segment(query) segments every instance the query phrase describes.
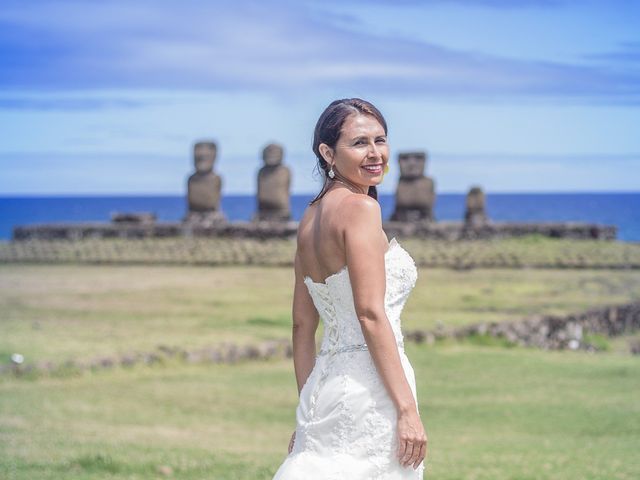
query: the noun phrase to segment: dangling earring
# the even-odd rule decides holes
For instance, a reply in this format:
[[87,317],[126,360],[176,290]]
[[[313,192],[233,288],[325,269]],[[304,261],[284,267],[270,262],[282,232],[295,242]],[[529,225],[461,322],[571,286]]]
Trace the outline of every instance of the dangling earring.
[[335,176],[335,174],[333,170],[333,166],[332,165],[328,173],[328,175],[332,180]]
[[388,163],[387,163],[384,168],[384,174],[388,173],[389,169],[389,167]]

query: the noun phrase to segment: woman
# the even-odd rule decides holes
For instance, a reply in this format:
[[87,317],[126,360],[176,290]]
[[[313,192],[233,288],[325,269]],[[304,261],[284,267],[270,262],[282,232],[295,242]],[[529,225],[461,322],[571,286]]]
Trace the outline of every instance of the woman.
[[[319,195],[311,202],[299,224],[296,253],[292,335],[294,366],[300,399],[296,412],[297,424],[289,445],[289,454],[276,472],[274,480],[321,480],[423,479],[427,439],[418,411],[414,370],[405,354],[400,326],[400,313],[417,279],[416,264],[395,238],[389,242],[382,228],[381,212],[376,189],[388,169],[389,151],[386,122],[376,107],[360,98],[334,100],[320,116],[315,129],[313,150],[325,175],[325,183]],[[320,352],[316,354],[315,333],[321,317],[324,331]]]

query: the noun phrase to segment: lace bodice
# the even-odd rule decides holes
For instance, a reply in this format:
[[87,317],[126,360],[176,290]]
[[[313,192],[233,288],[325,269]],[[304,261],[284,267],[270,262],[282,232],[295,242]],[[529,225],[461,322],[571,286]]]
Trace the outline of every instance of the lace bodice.
[[[321,345],[321,352],[329,353],[337,349],[365,343],[364,337],[356,314],[348,269],[346,265],[337,272],[326,278],[324,282],[315,282],[308,276],[304,276],[304,281],[307,286],[315,306],[323,323],[324,333]],[[386,289],[384,302],[386,313],[398,343],[403,343],[403,338],[401,327],[401,313],[408,298],[417,280],[417,269],[413,259],[393,236],[385,255]]]

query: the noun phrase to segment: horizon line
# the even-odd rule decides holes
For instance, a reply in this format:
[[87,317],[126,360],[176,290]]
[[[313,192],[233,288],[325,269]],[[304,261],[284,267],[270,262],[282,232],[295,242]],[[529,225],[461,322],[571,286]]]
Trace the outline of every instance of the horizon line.
[[[186,197],[186,193],[169,193],[165,192],[135,193],[124,192],[100,193],[82,192],[78,193],[56,192],[46,192],[42,193],[0,193],[0,199],[15,198],[65,197],[163,197]],[[546,191],[536,190],[495,190],[489,191],[483,190],[485,195],[516,194],[536,194],[540,195],[555,194],[607,194],[611,193],[620,194],[640,194],[640,190],[550,190]],[[466,195],[469,191],[443,191],[436,192],[436,196],[441,195]],[[255,196],[255,193],[237,192],[230,192],[220,196],[221,198],[232,196]],[[291,193],[290,196],[315,196],[320,192],[304,192],[302,193]],[[395,193],[378,192],[378,195],[395,195]]]

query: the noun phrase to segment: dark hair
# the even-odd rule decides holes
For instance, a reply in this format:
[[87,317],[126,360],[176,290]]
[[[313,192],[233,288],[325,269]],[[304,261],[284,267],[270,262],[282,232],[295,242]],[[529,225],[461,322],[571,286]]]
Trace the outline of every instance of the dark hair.
[[[333,101],[324,111],[320,116],[315,127],[312,149],[317,158],[317,162],[316,166],[323,172],[324,178],[324,183],[320,193],[308,204],[310,205],[322,198],[327,191],[329,177],[328,172],[330,168],[328,163],[322,156],[319,150],[319,145],[323,143],[334,149],[340,136],[344,122],[349,115],[356,114],[372,115],[381,125],[387,135],[387,125],[383,116],[377,108],[369,102],[358,98],[347,98]],[[370,186],[368,190],[368,195],[377,200],[377,190],[376,186]],[[345,178],[340,179],[346,183],[351,183]]]

